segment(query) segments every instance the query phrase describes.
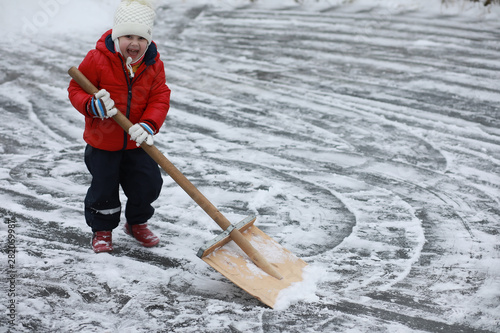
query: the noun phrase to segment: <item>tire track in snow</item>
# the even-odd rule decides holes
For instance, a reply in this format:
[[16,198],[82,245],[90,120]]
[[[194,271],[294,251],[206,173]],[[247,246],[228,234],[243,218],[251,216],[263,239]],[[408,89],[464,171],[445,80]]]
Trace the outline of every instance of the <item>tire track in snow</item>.
[[[484,77],[478,78],[471,87],[470,67],[480,70],[482,63],[489,63],[487,58],[498,59],[500,46],[493,32],[482,31],[471,37],[471,28],[462,52],[477,52],[478,49],[469,43],[472,38],[483,43],[492,42],[495,51],[491,54],[477,53],[475,56],[469,53],[463,53],[463,59],[468,59],[468,63],[461,65],[456,49],[451,51],[452,56],[443,56],[448,50],[435,51],[435,46],[419,42],[441,37],[446,45],[450,43],[448,35],[422,33],[417,35],[412,29],[399,40],[395,35],[394,28],[389,20],[386,29],[367,27],[365,31],[353,31],[352,26],[359,24],[351,17],[347,18],[349,25],[341,25],[336,21],[337,17],[328,17],[329,22],[321,22],[311,27],[298,20],[287,23],[281,22],[280,26],[276,25],[274,15],[265,17],[247,17],[243,12],[234,19],[219,20],[217,13],[212,21],[210,16],[199,24],[204,27],[188,38],[194,38],[193,43],[203,43],[198,37],[210,38],[214,44],[213,48],[226,55],[233,52],[259,60],[259,55],[273,53],[271,47],[278,46],[281,51],[273,59],[273,63],[290,68],[300,68],[303,62],[315,62],[317,66],[323,64],[324,70],[331,71],[332,66],[339,69],[332,73],[337,80],[331,84],[337,84],[350,77],[346,89],[357,91],[360,83],[366,81],[366,75],[361,76],[356,74],[369,72],[375,64],[378,70],[384,70],[383,74],[373,83],[390,92],[395,90],[395,96],[401,95],[394,83],[400,81],[402,86],[408,86],[406,94],[422,103],[426,94],[434,100],[428,105],[436,105],[438,95],[432,92],[439,81],[448,78],[434,74],[444,71],[456,74],[452,80],[445,81],[441,86],[446,89],[445,94],[449,98],[450,92],[457,91],[455,84],[464,85],[462,91],[467,93],[467,99],[462,99],[455,95],[456,104],[470,105],[470,99],[484,95],[486,91],[490,91],[491,98],[495,98],[495,72],[499,67],[488,68],[488,78]],[[372,43],[370,34],[386,38],[390,44],[381,49],[377,38]],[[348,29],[344,43],[339,45],[336,36],[345,34]],[[269,45],[261,42],[255,46],[252,40],[269,40]],[[439,108],[434,107],[432,112],[440,112],[447,103],[442,103]],[[489,103],[481,103],[478,107],[491,108]],[[253,24],[251,32],[242,22]],[[425,24],[436,28],[430,19]],[[309,43],[314,41],[321,48],[316,48]],[[495,121],[494,114],[485,121]],[[225,45],[229,35],[231,46]],[[369,57],[364,56],[363,50],[368,51]],[[297,62],[289,62],[290,58],[296,58]],[[479,60],[471,64],[471,58],[475,58]],[[370,43],[359,50],[358,46]],[[466,37],[465,33],[459,33],[458,36]],[[423,88],[430,83],[431,89]],[[324,32],[324,25],[330,29]],[[452,26],[455,33],[458,27]],[[214,36],[213,31],[220,33]],[[321,75],[321,70],[316,75]]]

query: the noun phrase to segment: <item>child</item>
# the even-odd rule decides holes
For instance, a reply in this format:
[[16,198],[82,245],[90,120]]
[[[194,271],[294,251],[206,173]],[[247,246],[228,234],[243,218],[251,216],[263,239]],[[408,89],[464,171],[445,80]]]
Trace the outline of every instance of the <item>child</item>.
[[[119,197],[120,184],[127,198],[125,213],[126,220],[125,231],[147,248],[159,244],[159,238],[150,231],[146,223],[153,215],[154,209],[151,205],[159,196],[163,182],[158,166],[139,145],[144,142],[151,146],[154,142],[153,135],[157,133],[165,120],[169,108],[170,90],[166,84],[164,66],[152,37],[152,31],[155,15],[152,5],[144,0],[122,0],[116,12],[113,29],[106,32],[98,41],[95,49],[90,51],[79,66],[79,70],[100,90],[94,95],[88,94],[72,79],[68,89],[70,101],[77,110],[85,116],[84,140],[88,143],[85,152],[85,163],[93,178],[85,199],[85,218],[93,233],[92,248],[96,253],[113,251],[112,232],[119,224],[121,212],[121,205]],[[129,129],[130,136],[111,118],[119,109],[134,125]]]

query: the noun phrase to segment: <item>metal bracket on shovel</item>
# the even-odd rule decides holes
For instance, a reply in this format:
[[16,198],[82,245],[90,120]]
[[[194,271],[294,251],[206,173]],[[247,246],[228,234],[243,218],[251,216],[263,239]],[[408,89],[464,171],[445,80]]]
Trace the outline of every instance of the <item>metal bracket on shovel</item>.
[[256,218],[255,216],[248,216],[248,217],[238,223],[239,224],[229,226],[226,230],[221,233],[215,238],[207,243],[198,250],[197,256],[203,259],[204,256],[208,255],[216,249],[224,245],[230,241],[230,234],[234,229],[238,229],[241,233],[242,232],[250,227],[255,222]]
[[[302,281],[302,270],[307,264],[295,256],[253,225],[255,218],[250,222],[245,222],[243,226],[233,228],[229,221],[154,145],[150,146],[143,141],[141,148],[190,196],[227,234],[209,248],[210,251],[203,251],[202,259],[237,285],[272,308],[280,291],[288,287],[295,282]],[[75,66],[67,72],[83,90],[90,94],[96,94],[98,90]],[[112,117],[128,134],[129,128],[133,125],[125,115],[119,111]],[[230,240],[237,244],[236,251],[231,248]]]

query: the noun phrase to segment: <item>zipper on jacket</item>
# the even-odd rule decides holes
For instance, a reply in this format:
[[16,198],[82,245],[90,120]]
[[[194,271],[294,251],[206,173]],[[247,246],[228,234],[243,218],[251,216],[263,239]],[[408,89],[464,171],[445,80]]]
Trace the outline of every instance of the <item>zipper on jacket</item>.
[[[128,87],[127,107],[126,114],[126,118],[128,119],[130,115],[131,104],[132,96],[132,83],[128,81],[127,83]],[[125,150],[127,146],[128,140],[128,134],[125,130],[124,132],[124,141],[123,150]]]
[[[125,75],[126,80],[128,88],[127,104],[126,115],[127,119],[129,119],[131,110],[132,90],[133,83],[137,81],[141,75],[145,72],[148,66],[146,64],[146,68],[133,78],[130,77],[128,71],[124,62],[122,58],[120,56],[120,59],[122,63],[122,68]],[[124,133],[124,142],[122,150],[126,150],[127,145],[128,141],[128,134],[125,130]]]

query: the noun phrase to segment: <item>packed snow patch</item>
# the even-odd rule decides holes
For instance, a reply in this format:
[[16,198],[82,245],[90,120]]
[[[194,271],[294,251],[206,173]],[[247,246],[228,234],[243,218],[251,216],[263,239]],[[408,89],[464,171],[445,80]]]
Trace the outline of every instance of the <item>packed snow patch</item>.
[[27,39],[36,39],[43,35],[62,34],[73,34],[75,38],[79,38],[78,35],[101,32],[112,27],[114,12],[118,1],[114,0],[95,0],[87,1],[65,0],[21,0],[22,6],[19,2],[13,1],[4,2],[0,17],[8,35],[13,38],[17,38],[20,36]]

